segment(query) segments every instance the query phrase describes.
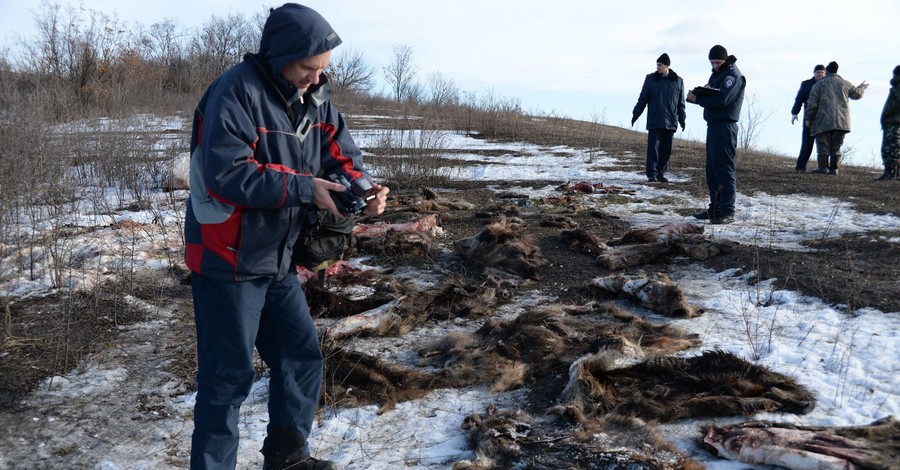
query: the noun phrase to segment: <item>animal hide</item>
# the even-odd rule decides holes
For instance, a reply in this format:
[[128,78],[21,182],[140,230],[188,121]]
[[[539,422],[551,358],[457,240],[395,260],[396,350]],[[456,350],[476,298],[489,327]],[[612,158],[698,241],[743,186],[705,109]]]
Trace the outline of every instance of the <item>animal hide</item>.
[[891,416],[865,426],[843,427],[800,426],[785,423],[757,422],[742,423],[724,427],[709,426],[703,430],[704,436],[702,441],[703,445],[721,457],[746,463],[772,465],[795,469],[840,470],[852,468],[871,469],[898,468],[900,453],[900,423]]
[[687,223],[671,223],[659,227],[633,230],[628,232],[620,238],[610,240],[606,243],[611,249],[601,254],[597,259],[598,264],[610,270],[615,270],[643,265],[653,262],[662,257],[684,255],[699,260],[705,260],[720,254],[731,252],[737,243],[729,240],[711,241],[702,236],[703,226]]
[[[489,319],[475,335],[460,333],[452,334],[428,344],[419,351],[423,364],[443,368],[446,376],[454,378],[454,382],[462,384],[492,383],[495,389],[510,389],[535,380],[544,380],[567,368],[580,357],[601,350],[615,351],[618,355],[639,354],[641,358],[672,353],[695,347],[700,344],[696,334],[688,334],[676,328],[652,323],[607,304],[600,305],[592,303],[585,306],[551,306],[529,310],[510,321]],[[523,366],[523,373],[518,381],[512,380]]]
[[729,416],[749,416],[762,411],[807,414],[816,406],[813,394],[789,377],[748,362],[732,354],[721,351],[708,351],[699,356],[688,358],[660,357],[624,368],[613,368],[605,358],[583,362],[574,380],[580,381],[578,390],[582,395],[571,398],[578,403],[584,403],[586,408],[600,415],[634,416],[646,420],[672,421],[676,419]]
[[440,220],[438,214],[431,214],[409,222],[364,224],[358,223],[353,229],[353,234],[361,240],[364,240],[385,237],[389,231],[403,233],[407,232],[422,233],[426,234],[431,237],[439,237],[443,235],[443,230],[440,226]]
[[517,223],[508,219],[504,219],[489,225],[477,235],[454,242],[453,247],[455,252],[463,258],[476,261],[487,267],[494,268],[527,279],[538,279],[538,271],[547,264],[538,247],[523,235],[524,225]]
[[699,465],[681,454],[650,427],[633,420],[608,420],[596,419],[581,423],[574,427],[554,425],[560,420],[551,419],[553,415],[533,417],[519,409],[500,410],[490,405],[484,413],[470,415],[465,418],[461,427],[466,433],[475,453],[475,459],[453,463],[452,470],[494,470],[520,468],[532,470],[585,469],[651,469],[700,470]]
[[681,318],[692,318],[700,315],[702,310],[687,302],[682,291],[664,274],[654,274],[650,276],[614,275],[596,278],[591,281],[591,285],[610,294],[627,298],[650,310],[667,316]]
[[582,251],[591,254],[599,253],[608,249],[608,246],[596,236],[586,230],[579,228],[569,230],[561,230],[560,235],[561,239],[568,244],[571,249],[575,251]]
[[324,340],[322,346],[325,363],[323,389],[323,400],[330,405],[336,406],[355,407],[375,403],[381,405],[380,413],[391,409],[398,403],[423,397],[431,390],[447,387],[446,380],[441,376],[384,362],[373,356],[339,347],[331,340]]

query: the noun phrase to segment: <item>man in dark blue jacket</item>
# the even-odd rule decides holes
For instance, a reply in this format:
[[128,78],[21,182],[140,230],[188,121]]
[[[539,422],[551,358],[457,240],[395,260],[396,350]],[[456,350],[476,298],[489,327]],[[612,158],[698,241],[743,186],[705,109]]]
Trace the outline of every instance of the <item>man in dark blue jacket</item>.
[[706,177],[710,203],[707,210],[694,214],[695,218],[703,220],[708,219],[713,224],[726,224],[733,221],[735,210],[736,186],[736,170],[735,166],[738,126],[746,84],[746,79],[735,65],[736,57],[728,54],[726,49],[720,45],[716,45],[710,49],[708,57],[713,70],[706,86],[688,92],[687,101],[695,103],[704,108],[703,118],[707,123],[706,154]]
[[805,116],[806,112],[806,104],[813,85],[825,76],[825,66],[821,64],[814,66],[814,74],[812,78],[802,81],[791,110],[792,117],[791,122],[792,126],[799,118],[799,113],[802,106],[804,111],[804,118],[801,122],[801,147],[795,170],[798,172],[805,172],[813,147],[815,141],[814,137],[810,135],[809,128],[802,124],[806,122]]
[[335,464],[310,457],[307,442],[319,399],[324,364],[313,321],[290,259],[306,213],[320,207],[340,215],[331,194],[344,191],[346,186],[319,177],[337,173],[348,180],[369,182],[367,214],[380,214],[385,208],[388,189],[371,181],[362,166],[361,153],[351,137],[342,116],[330,103],[331,89],[323,72],[329,63],[331,50],[342,42],[326,20],[313,10],[294,3],[271,10],[263,30],[259,53],[246,55],[243,61],[223,73],[206,91],[195,111],[191,147],[191,196],[185,219],[185,261],[191,271],[197,338],[198,369],[191,456],[191,469],[235,469],[237,452],[239,411],[255,380],[253,346],[270,369],[267,436],[263,445],[264,469],[333,469]]
[[634,108],[631,123],[635,123],[646,106],[648,110],[647,120],[648,140],[645,170],[648,181],[669,182],[665,175],[671,155],[673,138],[679,124],[684,131],[686,113],[683,80],[670,68],[671,62],[666,52],[657,59],[656,72],[646,75],[637,103]]

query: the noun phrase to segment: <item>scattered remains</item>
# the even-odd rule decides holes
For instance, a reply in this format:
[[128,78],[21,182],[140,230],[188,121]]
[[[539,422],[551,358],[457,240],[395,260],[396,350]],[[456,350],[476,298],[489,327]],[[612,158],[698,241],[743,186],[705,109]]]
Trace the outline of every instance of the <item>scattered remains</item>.
[[466,432],[474,450],[475,458],[454,463],[453,470],[477,470],[523,468],[536,470],[623,468],[638,470],[648,469],[701,470],[701,466],[687,457],[683,456],[651,427],[637,420],[621,419],[613,420],[595,419],[577,424],[574,428],[554,426],[558,420],[553,415],[533,417],[521,410],[499,410],[490,405],[484,413],[467,416],[461,427]]
[[610,294],[627,298],[650,310],[667,316],[681,318],[692,318],[702,314],[702,310],[686,301],[683,291],[664,274],[658,273],[649,276],[639,275],[614,275],[596,278],[591,281],[591,285]]
[[710,426],[703,429],[702,445],[721,457],[750,464],[774,465],[789,468],[819,469],[823,470],[830,469],[839,470],[856,468],[865,469],[882,469],[897,468],[900,454],[900,423],[891,416],[865,426],[839,427],[806,426],[761,421],[741,423],[723,427]]
[[746,361],[732,354],[721,351],[708,351],[699,356],[688,358],[660,357],[619,369],[601,354],[582,362],[571,379],[575,382],[568,388],[570,400],[584,409],[587,414],[631,416],[647,420],[670,421],[685,418],[748,416],[763,411],[808,414],[815,406],[815,398],[811,393],[791,378]]
[[525,225],[514,220],[505,218],[487,226],[477,235],[454,242],[453,246],[456,253],[466,259],[474,260],[487,267],[494,268],[527,279],[539,279],[538,271],[548,263],[541,253],[539,247],[524,235]]
[[548,378],[568,369],[570,365],[581,357],[599,350],[615,351],[615,355],[643,358],[682,351],[700,345],[697,336],[669,326],[655,324],[623,311],[610,304],[591,304],[581,306],[556,305],[529,310],[510,321],[489,318],[480,330],[473,334],[459,333],[450,334],[422,348],[419,352],[424,364],[443,368],[443,374],[461,384],[492,383],[492,389],[498,391],[514,389],[537,380],[545,381],[545,387],[553,387]]
[[568,244],[572,250],[585,252],[591,254],[599,253],[608,249],[608,247],[600,238],[581,228],[577,228],[572,230],[563,230],[559,233],[562,240]]
[[709,240],[702,236],[703,227],[688,223],[671,223],[659,227],[633,230],[628,232],[621,238],[611,240],[606,243],[611,249],[601,254],[597,259],[598,264],[611,270],[615,270],[647,264],[665,256],[685,255],[698,260],[705,260],[721,254],[730,252],[737,243],[727,240],[717,241]]

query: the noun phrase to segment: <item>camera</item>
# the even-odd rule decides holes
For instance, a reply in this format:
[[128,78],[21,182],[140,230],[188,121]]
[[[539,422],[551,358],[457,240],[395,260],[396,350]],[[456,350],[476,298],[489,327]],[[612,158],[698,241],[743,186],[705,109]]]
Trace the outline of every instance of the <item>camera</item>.
[[329,173],[329,179],[344,186],[346,190],[342,192],[331,191],[331,196],[339,212],[345,215],[349,215],[358,213],[364,209],[368,203],[374,196],[366,196],[368,192],[373,188],[370,179],[364,174],[350,182],[344,174]]

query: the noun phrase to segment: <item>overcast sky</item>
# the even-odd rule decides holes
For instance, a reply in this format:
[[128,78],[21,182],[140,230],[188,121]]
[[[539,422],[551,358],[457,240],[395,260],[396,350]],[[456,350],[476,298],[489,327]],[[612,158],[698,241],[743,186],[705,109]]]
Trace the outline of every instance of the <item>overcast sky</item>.
[[[411,45],[422,78],[436,70],[453,79],[462,90],[518,99],[526,111],[550,112],[582,119],[603,118],[607,124],[627,126],[645,74],[654,71],[656,58],[664,51],[671,57],[673,69],[684,78],[686,87],[704,84],[709,76],[708,49],[718,43],[738,58],[737,65],[748,78],[747,101],[754,99],[762,115],[773,113],[763,125],[758,144],[794,157],[799,147],[799,127],[790,125],[790,108],[801,81],[810,77],[815,64],[835,60],[840,64],[839,74],[856,84],[866,79],[871,85],[863,99],[851,104],[852,130],[845,142],[854,163],[880,166],[880,113],[886,99],[892,68],[900,63],[900,30],[895,23],[900,14],[900,3],[883,0],[855,4],[826,0],[813,4],[766,0],[751,2],[666,1],[616,2],[562,0],[554,2],[461,0],[425,2],[409,0],[352,1],[346,0],[317,0],[304,2],[324,15],[343,39],[344,45],[362,51],[371,64],[379,68],[390,61],[393,45]],[[148,25],[170,17],[185,26],[198,26],[214,15],[241,13],[249,16],[282,3],[229,0],[160,0],[127,3],[114,0],[82,0],[81,6],[119,16],[120,20]],[[0,0],[4,13],[0,19],[0,34],[7,44],[18,35],[30,36],[33,30],[33,11],[41,6],[39,1]],[[688,104],[688,130],[677,137],[704,138],[705,130],[701,108]],[[636,127],[642,130],[646,120],[642,117]]]

